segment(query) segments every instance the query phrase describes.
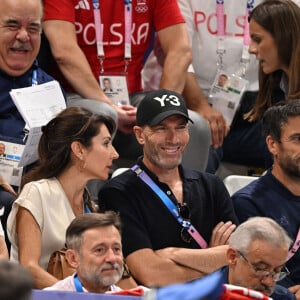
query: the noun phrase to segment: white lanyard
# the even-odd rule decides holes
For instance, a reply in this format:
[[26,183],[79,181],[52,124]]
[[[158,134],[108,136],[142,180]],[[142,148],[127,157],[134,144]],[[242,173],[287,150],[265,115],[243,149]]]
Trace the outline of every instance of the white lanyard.
[[[217,65],[219,70],[224,68],[223,61],[223,56],[226,51],[224,42],[225,40],[224,7],[224,0],[216,0],[216,4],[217,26],[217,50],[218,60]],[[241,60],[243,70],[242,72],[245,76],[245,72],[250,59],[248,48],[250,44],[250,40],[249,27],[248,18],[250,13],[254,6],[254,0],[247,0],[244,28],[243,45],[243,50]]]
[[[131,59],[131,39],[132,17],[132,0],[124,0],[124,14],[125,26],[124,49],[124,56],[125,66],[124,71],[126,74],[128,65]],[[92,0],[94,16],[95,29],[96,33],[97,55],[101,66],[100,73],[104,73],[103,63],[105,56],[104,52],[103,33],[103,27],[101,23],[100,0]]]
[[226,52],[224,42],[225,38],[225,34],[224,15],[224,0],[216,0],[216,5],[217,25],[217,48],[218,60],[217,65],[219,70],[224,68],[223,61],[223,56],[225,52]]

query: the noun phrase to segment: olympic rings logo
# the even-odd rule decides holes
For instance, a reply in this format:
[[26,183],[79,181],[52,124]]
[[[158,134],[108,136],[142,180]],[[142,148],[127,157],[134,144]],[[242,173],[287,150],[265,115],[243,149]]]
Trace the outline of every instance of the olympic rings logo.
[[143,5],[139,5],[135,7],[135,11],[139,13],[145,13],[148,9],[148,7],[144,5],[142,6]]

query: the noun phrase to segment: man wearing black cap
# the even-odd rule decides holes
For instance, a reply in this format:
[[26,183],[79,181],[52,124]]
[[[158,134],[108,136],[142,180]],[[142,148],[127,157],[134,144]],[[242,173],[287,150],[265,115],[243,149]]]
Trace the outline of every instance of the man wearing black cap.
[[[185,282],[202,276],[213,271],[226,263],[226,243],[237,222],[227,190],[219,178],[213,175],[185,168],[181,165],[182,155],[189,141],[188,121],[192,121],[189,117],[184,99],[175,92],[167,90],[160,90],[149,93],[142,101],[137,109],[137,125],[133,128],[137,141],[143,146],[143,157],[139,158],[136,165],[131,169],[112,179],[104,185],[99,194],[99,204],[102,210],[113,210],[120,213],[123,226],[122,233],[123,252],[130,270],[137,281],[146,286],[161,286],[177,282]],[[158,255],[157,251],[169,247],[191,248],[195,249],[208,248],[198,251],[197,255],[203,256],[203,270],[197,271],[192,268],[184,267],[167,258]]]

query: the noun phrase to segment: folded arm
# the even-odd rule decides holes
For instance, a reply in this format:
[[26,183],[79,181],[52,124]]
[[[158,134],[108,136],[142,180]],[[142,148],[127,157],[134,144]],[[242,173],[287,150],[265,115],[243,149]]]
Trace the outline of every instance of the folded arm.
[[227,264],[227,260],[226,253],[228,246],[224,245],[205,249],[196,249],[180,248],[170,247],[156,251],[159,256],[169,259],[180,265],[196,270],[202,273],[207,274],[211,273],[223,266]]
[[226,245],[231,234],[237,226],[230,221],[226,222],[227,223],[222,222],[218,223],[215,227],[212,233],[211,239],[209,244],[209,248],[203,249],[194,249],[182,248],[170,247],[156,251],[156,254],[164,258],[169,259],[180,265],[199,271],[199,272],[208,274],[214,271],[227,264],[227,257],[226,253],[229,245]]
[[163,286],[174,283],[179,283],[184,282],[198,278],[203,276],[207,274],[198,271],[193,268],[188,267],[181,265],[177,263],[173,260],[167,257],[160,256],[151,249],[145,248],[136,251],[127,256],[126,259],[127,264],[132,274],[137,281],[142,284],[149,287],[158,286]]

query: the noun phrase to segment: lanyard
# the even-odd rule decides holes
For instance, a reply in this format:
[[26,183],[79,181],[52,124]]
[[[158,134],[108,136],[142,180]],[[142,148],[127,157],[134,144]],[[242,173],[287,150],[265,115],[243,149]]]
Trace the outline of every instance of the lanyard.
[[[248,46],[249,48],[250,43],[251,39],[250,41],[249,23],[248,21],[250,13],[254,6],[254,0],[247,0],[247,5],[245,14],[244,31],[243,46],[245,47],[246,45],[246,49],[247,57],[249,57]],[[243,54],[244,56],[244,53]]]
[[91,211],[89,207],[85,204],[84,205],[84,213],[91,213]]
[[296,253],[300,246],[300,227],[298,230],[298,233],[294,243],[288,254],[288,260]]
[[[217,53],[218,57],[217,66],[219,70],[224,68],[223,60],[223,56],[226,52],[225,47],[225,28],[224,19],[225,21],[224,14],[224,0],[216,0],[216,4],[217,26]],[[247,1],[244,26],[243,47],[242,55],[241,59],[242,75],[245,76],[246,69],[248,65],[250,58],[249,51],[248,53],[248,48],[250,44],[249,25],[248,18],[250,13],[254,6],[254,0],[247,0]]]
[[82,284],[80,280],[79,279],[77,274],[75,274],[73,280],[74,280],[74,284],[77,292],[84,292]]
[[[35,67],[32,71],[31,85],[34,86],[38,85],[37,74],[37,70]],[[23,130],[24,134],[23,141],[24,145],[26,143],[29,132],[29,130],[27,126],[27,124],[25,124],[25,126]]]
[[224,14],[224,0],[216,0],[216,5],[217,25],[217,50],[218,60],[217,65],[218,69],[223,69],[224,67],[223,60],[223,56],[226,52],[225,47],[224,40],[225,42],[225,28],[224,19],[225,21]]
[[[104,52],[103,31],[103,27],[101,23],[101,17],[100,0],[92,0],[94,17],[95,29],[96,33],[97,55],[100,62],[100,73],[104,73],[103,63],[105,56]],[[132,17],[132,0],[124,0],[124,19],[125,25],[124,48],[124,58],[125,64],[124,73],[126,73],[128,65],[131,59],[131,39]]]
[[38,85],[37,76],[37,69],[33,69],[32,74],[32,86]]
[[207,243],[204,239],[199,233],[195,227],[191,224],[189,220],[184,220],[179,214],[177,207],[169,197],[160,189],[148,175],[145,171],[143,171],[138,165],[134,165],[131,169],[136,173],[138,177],[148,185],[159,197],[172,214],[176,219],[188,232],[191,235],[201,248],[205,249],[208,246]]

